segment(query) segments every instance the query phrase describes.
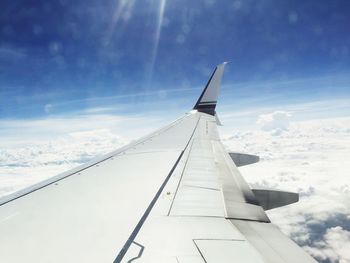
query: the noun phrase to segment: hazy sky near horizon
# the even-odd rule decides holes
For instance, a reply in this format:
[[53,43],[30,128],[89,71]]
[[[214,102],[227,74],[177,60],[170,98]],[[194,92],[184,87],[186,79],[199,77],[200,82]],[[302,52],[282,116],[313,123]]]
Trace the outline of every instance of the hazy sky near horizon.
[[[231,61],[225,74],[219,111],[227,114],[249,108],[291,105],[319,101],[343,100],[350,98],[350,44],[349,23],[350,3],[346,1],[251,1],[171,1],[161,0],[99,1],[95,0],[79,1],[25,1],[16,0],[1,2],[0,7],[0,119],[27,119],[48,118],[54,116],[68,116],[77,112],[99,113],[104,112],[121,115],[152,113],[165,116],[176,115],[190,109],[208,78],[215,65],[224,61]],[[349,115],[349,107],[335,109],[334,115]]]

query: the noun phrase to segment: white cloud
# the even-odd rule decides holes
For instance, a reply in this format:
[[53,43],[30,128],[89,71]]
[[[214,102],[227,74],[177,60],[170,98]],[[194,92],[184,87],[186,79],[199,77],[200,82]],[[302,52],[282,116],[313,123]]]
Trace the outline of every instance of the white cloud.
[[[300,201],[296,204],[268,211],[271,220],[321,262],[350,262],[347,252],[348,246],[335,241],[338,235],[344,239],[349,236],[350,226],[350,202],[350,181],[348,177],[350,173],[350,164],[348,160],[350,153],[350,118],[335,118],[319,120],[291,122],[279,136],[274,136],[270,129],[236,132],[224,139],[224,143],[232,150],[256,154],[262,157],[261,163],[239,168],[244,177],[251,185],[300,192]],[[273,119],[274,113],[263,119],[273,128],[280,127]],[[270,125],[271,121],[275,125]]]
[[342,255],[342,259],[340,261],[346,262],[350,262],[350,231],[345,231],[342,227],[338,226],[327,230],[327,232],[325,236],[325,243],[327,244],[334,249],[337,254]]
[[[273,103],[269,106],[254,106],[253,108],[245,107],[248,105],[259,105],[263,102],[266,105],[266,98],[260,98],[260,100],[255,98],[251,98],[247,99],[241,99],[235,104],[221,106],[220,104],[218,110],[220,119],[224,125],[224,126],[220,128],[220,132],[226,136],[230,136],[233,132],[242,131],[248,131],[255,130],[263,127],[255,122],[263,117],[260,116],[265,115],[269,116],[266,121],[267,122],[271,121],[271,116],[276,110],[277,107],[280,111],[288,113],[290,115],[287,119],[287,122],[298,122],[313,119],[325,119],[343,117],[349,116],[350,108],[350,101],[348,98],[327,100],[319,100],[300,103],[296,103],[276,105]],[[265,120],[260,120],[264,123],[265,123]]]
[[260,125],[262,130],[269,131],[275,131],[286,130],[289,126],[291,114],[289,112],[281,111],[276,111],[272,113],[260,115],[257,121],[257,124]]
[[338,262],[343,263],[350,262],[350,231],[344,230],[341,226],[338,226],[327,229],[325,236],[324,234],[324,239],[316,243],[314,247],[307,246],[306,249],[310,254],[322,260],[329,260],[332,262]]

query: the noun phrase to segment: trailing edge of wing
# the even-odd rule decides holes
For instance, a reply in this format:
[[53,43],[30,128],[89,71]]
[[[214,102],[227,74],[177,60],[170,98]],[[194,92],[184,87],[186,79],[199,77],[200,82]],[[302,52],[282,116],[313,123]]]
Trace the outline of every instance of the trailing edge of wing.
[[203,91],[195,105],[193,109],[197,110],[200,112],[206,113],[214,116],[215,114],[215,109],[220,89],[221,81],[223,75],[225,64],[226,66],[227,62],[224,62],[216,67],[210,78]]

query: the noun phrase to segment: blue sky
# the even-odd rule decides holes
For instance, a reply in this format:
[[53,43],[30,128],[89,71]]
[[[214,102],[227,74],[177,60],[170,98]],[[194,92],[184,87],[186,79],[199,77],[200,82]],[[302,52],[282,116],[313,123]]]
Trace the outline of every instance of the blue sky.
[[[119,115],[146,113],[162,115],[183,113],[192,106],[216,64],[226,61],[231,61],[225,74],[219,110],[229,113],[247,108],[276,106],[281,108],[288,104],[306,103],[312,101],[345,99],[350,97],[350,3],[344,0],[324,1],[309,0],[299,1],[217,1],[213,0],[199,1],[134,0],[128,1],[22,1],[13,0],[1,3],[0,14],[0,119],[28,119],[67,115],[82,111],[97,112],[112,112]],[[350,109],[344,106],[337,114],[348,115]]]

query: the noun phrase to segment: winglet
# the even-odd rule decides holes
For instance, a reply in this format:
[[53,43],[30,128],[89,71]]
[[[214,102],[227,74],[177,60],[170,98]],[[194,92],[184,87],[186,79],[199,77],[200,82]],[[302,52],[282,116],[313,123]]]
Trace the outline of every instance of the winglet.
[[214,71],[204,89],[193,109],[202,112],[215,116],[215,109],[220,89],[221,81],[223,74],[225,65],[229,62],[224,62],[216,67]]

